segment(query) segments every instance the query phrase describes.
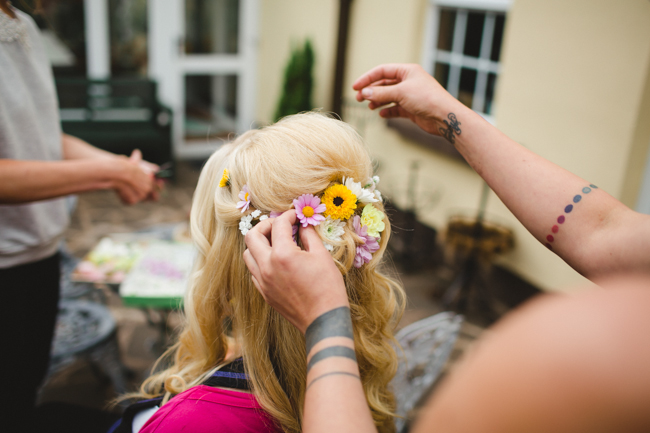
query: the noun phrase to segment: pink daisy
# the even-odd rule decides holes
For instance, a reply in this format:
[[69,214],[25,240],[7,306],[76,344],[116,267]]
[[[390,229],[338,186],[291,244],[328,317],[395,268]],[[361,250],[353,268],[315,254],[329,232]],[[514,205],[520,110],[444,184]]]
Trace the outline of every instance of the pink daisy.
[[316,226],[326,219],[322,214],[326,209],[325,204],[321,203],[320,198],[315,197],[311,194],[303,194],[297,199],[293,200],[293,204],[296,211],[296,215],[303,227],[307,227],[309,224]]
[[244,185],[243,189],[240,191],[238,197],[241,201],[238,202],[236,206],[237,208],[241,208],[241,212],[243,213],[244,212],[249,208],[251,199],[251,195],[247,185]]
[[356,215],[353,220],[353,226],[356,234],[362,238],[361,245],[358,245],[356,249],[356,253],[354,261],[354,266],[359,269],[364,263],[368,263],[372,258],[372,254],[378,251],[380,247],[375,237],[367,234],[367,226],[361,226],[361,220],[360,216]]

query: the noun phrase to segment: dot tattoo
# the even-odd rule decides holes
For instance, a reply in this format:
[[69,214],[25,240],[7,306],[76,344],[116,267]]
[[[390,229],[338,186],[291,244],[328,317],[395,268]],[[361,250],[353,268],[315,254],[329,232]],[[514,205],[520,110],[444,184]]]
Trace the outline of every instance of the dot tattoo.
[[[583,195],[580,194],[576,194],[572,199],[573,204],[569,204],[565,206],[564,210],[564,214],[558,216],[556,220],[558,224],[551,227],[551,232],[557,235],[560,230],[560,225],[565,223],[566,219],[566,215],[570,214],[574,210],[574,206],[581,202],[583,196],[588,194],[594,190],[599,188],[595,185],[591,183],[588,187],[583,187],[581,191]],[[552,244],[556,238],[551,234],[546,235],[546,241],[545,245],[548,249],[553,250]]]

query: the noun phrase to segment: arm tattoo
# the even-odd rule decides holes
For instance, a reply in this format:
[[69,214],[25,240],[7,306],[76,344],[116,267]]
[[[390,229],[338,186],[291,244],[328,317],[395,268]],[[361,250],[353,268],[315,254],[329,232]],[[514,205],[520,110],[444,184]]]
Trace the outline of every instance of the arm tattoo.
[[306,353],[309,354],[311,350],[317,343],[326,338],[339,336],[353,339],[353,331],[349,307],[339,307],[323,314],[313,321],[308,327],[305,334],[306,342]]
[[449,113],[448,115],[449,123],[447,120],[443,120],[447,128],[439,128],[441,135],[447,139],[451,144],[455,144],[455,138],[454,134],[461,135],[461,130],[459,126],[461,124],[454,113]]
[[356,356],[354,350],[348,347],[342,346],[332,346],[319,351],[311,358],[307,366],[307,374],[315,364],[320,361],[330,357],[345,357],[351,359],[356,362],[357,361]]
[[336,372],[329,372],[317,377],[310,382],[305,391],[306,393],[312,385],[317,381],[328,376],[337,375],[341,375],[350,376],[356,378],[360,380],[360,377],[357,375],[352,373],[339,371],[334,371]]
[[545,245],[548,249],[553,250],[552,244],[560,229],[560,226],[566,221],[566,217],[573,211],[575,205],[582,201],[583,195],[589,194],[593,190],[598,189],[597,185],[591,184],[582,188],[582,194],[576,194],[572,199],[572,203],[565,206],[564,211],[561,215],[556,218],[557,224],[554,224],[551,228],[552,234],[548,234],[546,237],[546,241]]

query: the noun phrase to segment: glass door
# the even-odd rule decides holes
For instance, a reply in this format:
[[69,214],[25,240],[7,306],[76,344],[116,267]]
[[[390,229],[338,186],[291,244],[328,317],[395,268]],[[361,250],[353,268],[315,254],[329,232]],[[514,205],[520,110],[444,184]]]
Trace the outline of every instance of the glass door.
[[202,158],[207,156],[227,140],[251,127],[254,119],[255,69],[257,34],[257,0],[149,0],[151,41],[150,46],[150,75],[159,82],[161,99],[172,107],[174,114],[174,147],[176,156],[180,158]]

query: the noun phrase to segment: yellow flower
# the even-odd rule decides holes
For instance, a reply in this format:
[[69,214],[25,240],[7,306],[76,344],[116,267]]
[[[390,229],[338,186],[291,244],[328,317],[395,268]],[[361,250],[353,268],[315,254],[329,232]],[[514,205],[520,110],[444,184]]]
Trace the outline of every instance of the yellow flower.
[[219,187],[223,187],[228,186],[230,185],[230,181],[229,172],[227,169],[224,169],[222,177],[219,183]]
[[385,217],[384,213],[377,209],[371,204],[367,204],[364,208],[362,213],[361,220],[361,224],[368,227],[367,232],[370,235],[374,237],[379,237],[381,232],[385,229],[385,224],[383,221]]
[[340,184],[335,184],[326,189],[321,199],[326,207],[326,211],[324,212],[324,216],[328,216],[334,219],[344,220],[349,218],[353,215],[356,208],[357,197],[344,185]]

